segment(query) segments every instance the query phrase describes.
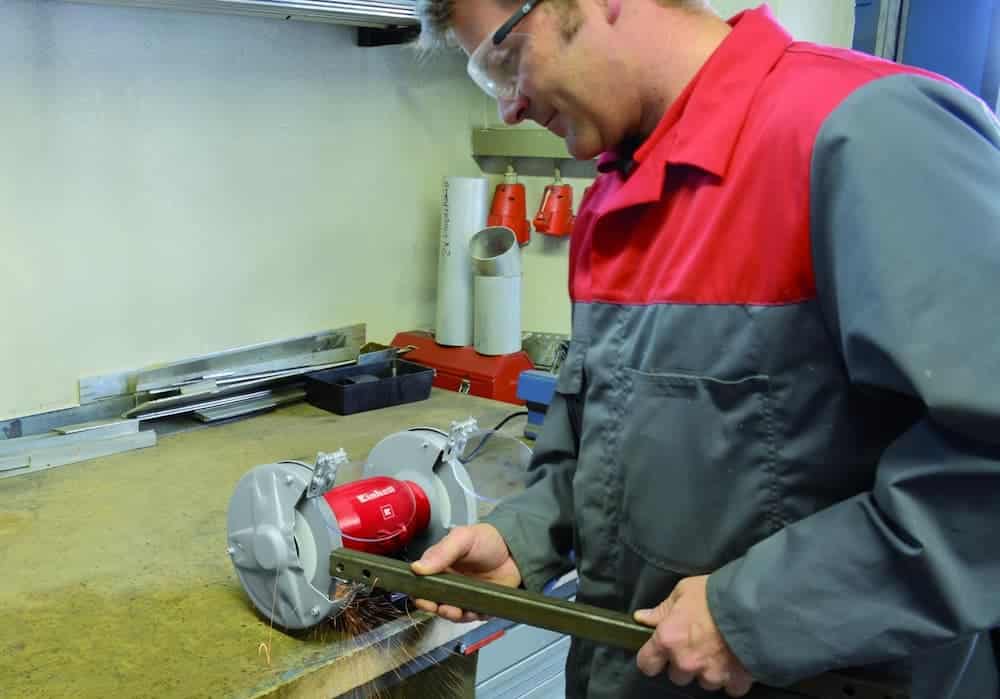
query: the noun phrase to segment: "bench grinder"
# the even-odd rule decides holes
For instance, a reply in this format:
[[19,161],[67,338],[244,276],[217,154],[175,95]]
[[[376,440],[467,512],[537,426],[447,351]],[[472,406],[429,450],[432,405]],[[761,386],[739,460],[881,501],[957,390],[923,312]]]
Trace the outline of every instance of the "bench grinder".
[[[532,452],[521,442],[501,433],[480,430],[472,419],[452,425],[450,433],[430,428],[415,428],[386,436],[372,449],[363,465],[361,479],[336,485],[337,473],[350,463],[344,451],[318,454],[314,465],[292,460],[257,466],[239,480],[228,509],[228,552],[241,583],[257,610],[276,625],[293,630],[310,628],[343,611],[352,602],[352,594],[337,595],[338,581],[330,575],[330,554],[341,548],[417,560],[424,550],[445,536],[451,527],[472,524],[497,502],[499,495],[521,485]],[[478,488],[474,485],[469,470],[475,471]]]

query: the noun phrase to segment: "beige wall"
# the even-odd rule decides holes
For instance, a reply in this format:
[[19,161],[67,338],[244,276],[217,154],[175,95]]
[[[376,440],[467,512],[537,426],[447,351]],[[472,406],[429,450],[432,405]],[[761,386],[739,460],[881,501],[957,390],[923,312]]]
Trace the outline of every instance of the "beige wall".
[[[358,49],[349,28],[255,18],[20,0],[0,1],[0,100],[4,114],[0,136],[0,298],[4,299],[0,338],[0,418],[75,404],[77,379],[365,320],[371,338],[387,340],[396,329],[433,325],[440,177],[479,174],[469,152],[469,128],[495,121],[493,105],[474,90],[457,55],[422,65],[404,48]],[[524,327],[567,332],[566,241],[536,239],[525,254]],[[773,6],[799,37],[848,44],[852,1],[779,0]],[[527,178],[531,215],[547,178]],[[717,2],[723,15],[749,3]],[[573,180],[578,198],[586,182]]]
[[434,314],[440,180],[444,174],[479,174],[468,147],[471,124],[481,123],[486,106],[455,55],[422,67],[407,48],[354,48],[351,28],[257,18],[21,0],[0,1],[0,159],[0,296],[3,300],[0,351],[0,417],[75,404],[77,378],[365,321],[371,338],[388,339],[395,329],[431,324]]
[[[768,3],[778,18],[797,40],[849,47],[853,39],[854,15],[855,0],[769,0]],[[763,0],[752,2],[745,0],[711,0],[712,5],[721,16],[728,17],[745,9],[759,6]]]

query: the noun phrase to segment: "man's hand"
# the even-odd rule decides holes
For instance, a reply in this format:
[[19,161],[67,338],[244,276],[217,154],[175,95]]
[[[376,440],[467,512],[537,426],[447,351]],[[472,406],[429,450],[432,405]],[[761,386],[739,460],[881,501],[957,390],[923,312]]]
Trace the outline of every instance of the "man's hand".
[[730,697],[742,697],[750,691],[753,680],[738,658],[732,653],[711,616],[707,600],[707,576],[685,578],[679,582],[669,597],[655,609],[635,611],[636,622],[656,628],[651,638],[639,651],[637,661],[640,671],[649,676],[656,676],[668,669],[669,678],[675,685],[686,686],[697,678],[700,686],[707,691],[725,690]]
[[[499,531],[490,524],[478,524],[470,526],[456,527],[442,540],[425,551],[421,559],[410,566],[417,575],[427,575],[448,571],[511,587],[518,587],[522,580],[521,574],[509,551],[506,543]],[[418,608],[455,622],[470,622],[481,618],[477,615],[449,605],[439,605],[432,601],[418,599],[414,601]]]

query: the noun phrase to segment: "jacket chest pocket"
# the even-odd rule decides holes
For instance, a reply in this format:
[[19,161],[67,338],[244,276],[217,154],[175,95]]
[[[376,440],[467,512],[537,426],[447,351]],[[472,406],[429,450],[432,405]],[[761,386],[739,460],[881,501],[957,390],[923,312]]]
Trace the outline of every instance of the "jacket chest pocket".
[[623,422],[620,461],[623,477],[623,542],[646,561],[665,570],[689,575],[707,573],[741,555],[747,548],[780,527],[778,482],[774,472],[774,438],[767,376],[755,375],[731,381],[682,374],[650,373],[629,369],[627,373],[630,392]]

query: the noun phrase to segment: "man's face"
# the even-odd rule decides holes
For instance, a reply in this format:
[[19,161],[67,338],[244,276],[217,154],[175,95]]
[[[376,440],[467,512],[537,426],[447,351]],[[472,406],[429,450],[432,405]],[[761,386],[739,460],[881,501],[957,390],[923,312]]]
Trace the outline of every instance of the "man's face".
[[[601,23],[600,4],[585,0],[578,0],[578,9],[568,11],[557,8],[555,2],[542,2],[518,23],[509,37],[498,48],[516,44],[516,92],[511,96],[498,97],[499,114],[510,125],[530,118],[564,139],[573,157],[587,159],[613,147],[623,138],[625,130],[621,120],[625,110],[608,108],[616,102],[610,99],[606,77],[610,67],[608,60],[594,60],[589,57],[606,53],[595,43],[600,37]],[[456,2],[453,26],[457,40],[467,55],[473,54],[516,11],[517,6],[497,0],[460,0]]]

